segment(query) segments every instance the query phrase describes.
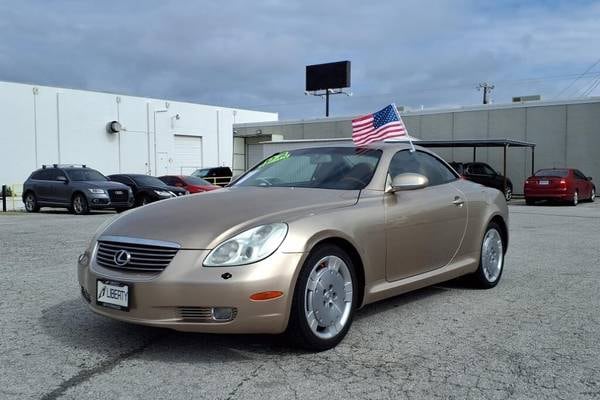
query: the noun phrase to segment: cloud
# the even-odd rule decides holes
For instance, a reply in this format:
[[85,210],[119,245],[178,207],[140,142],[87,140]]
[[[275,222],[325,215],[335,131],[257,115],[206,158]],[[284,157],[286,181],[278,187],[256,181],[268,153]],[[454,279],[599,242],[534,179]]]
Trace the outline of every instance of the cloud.
[[[138,2],[114,1],[92,2],[50,0],[0,4],[0,34],[0,79],[115,92],[229,106],[239,106],[279,111],[282,118],[305,118],[323,115],[323,100],[304,96],[304,65],[346,59],[352,60],[352,97],[338,96],[332,99],[333,114],[340,115],[368,112],[391,101],[413,107],[430,107],[479,103],[480,94],[474,88],[479,81],[486,80],[496,84],[494,99],[508,102],[511,96],[536,93],[550,99],[594,62],[600,52],[600,4],[592,2],[553,1],[484,3],[473,1],[375,1],[371,2],[327,1],[248,1],[210,2],[153,1]],[[590,75],[577,82],[565,95],[581,93],[594,82],[596,76]],[[546,79],[521,80],[529,77]]]

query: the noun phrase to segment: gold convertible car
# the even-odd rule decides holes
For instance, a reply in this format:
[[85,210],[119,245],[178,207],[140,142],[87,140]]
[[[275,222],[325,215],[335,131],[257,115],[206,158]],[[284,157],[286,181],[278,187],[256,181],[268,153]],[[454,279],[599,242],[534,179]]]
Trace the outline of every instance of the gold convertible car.
[[99,229],[85,252],[79,257],[78,275],[82,296],[94,312],[117,320],[185,331],[223,333],[287,333],[302,346],[316,350],[331,348],[341,341],[350,327],[354,312],[363,305],[467,274],[473,283],[482,288],[493,288],[501,277],[508,240],[508,209],[502,192],[463,179],[445,162],[435,154],[419,147],[413,152],[406,143],[394,142],[358,148],[347,146],[307,148],[282,152],[268,158],[221,190],[162,201],[127,212]]

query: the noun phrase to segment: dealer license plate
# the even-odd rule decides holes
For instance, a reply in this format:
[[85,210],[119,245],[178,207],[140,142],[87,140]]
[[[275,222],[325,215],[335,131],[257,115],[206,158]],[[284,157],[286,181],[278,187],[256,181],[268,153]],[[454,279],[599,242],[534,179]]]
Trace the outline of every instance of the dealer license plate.
[[129,307],[129,286],[125,284],[111,281],[97,280],[97,297],[96,302],[98,305],[121,310],[128,311]]
[[547,180],[540,180],[539,183],[541,185],[548,185],[549,183],[549,181]]

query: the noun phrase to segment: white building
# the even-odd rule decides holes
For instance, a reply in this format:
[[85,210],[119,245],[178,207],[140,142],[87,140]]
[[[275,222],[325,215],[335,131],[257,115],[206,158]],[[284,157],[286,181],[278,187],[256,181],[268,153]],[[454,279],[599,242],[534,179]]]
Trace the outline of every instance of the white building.
[[[146,173],[154,175],[189,173],[196,168],[218,166],[232,166],[234,157],[233,124],[270,121],[277,121],[277,113],[262,112],[113,94],[6,82],[0,82],[0,117],[4,124],[0,131],[0,184],[18,184],[23,182],[33,170],[44,164],[85,164],[106,174],[119,173]],[[122,128],[119,133],[110,133],[106,125],[113,121],[118,121]]]

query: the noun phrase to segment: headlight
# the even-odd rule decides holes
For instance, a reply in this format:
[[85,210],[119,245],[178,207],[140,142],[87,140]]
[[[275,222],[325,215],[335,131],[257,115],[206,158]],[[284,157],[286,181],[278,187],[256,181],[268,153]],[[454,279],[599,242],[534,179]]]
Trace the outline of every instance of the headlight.
[[234,237],[220,244],[210,252],[204,261],[204,266],[212,267],[245,265],[263,260],[272,254],[282,243],[288,231],[288,226],[284,223],[274,223],[253,228],[241,233]]
[[171,197],[172,195],[172,193],[168,191],[158,190],[154,190],[154,191],[158,196],[165,197]]
[[97,189],[92,188],[88,189],[91,193],[96,194],[106,194],[106,191],[103,189]]

